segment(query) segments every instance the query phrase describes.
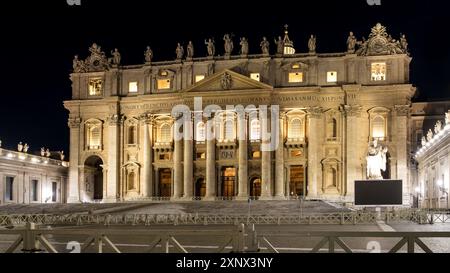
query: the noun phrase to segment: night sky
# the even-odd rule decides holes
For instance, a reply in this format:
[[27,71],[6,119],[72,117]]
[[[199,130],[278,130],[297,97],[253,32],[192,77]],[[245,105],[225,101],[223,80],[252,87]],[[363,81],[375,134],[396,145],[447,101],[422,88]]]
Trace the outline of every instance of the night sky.
[[205,56],[206,50],[203,42],[206,37],[215,37],[217,54],[223,54],[222,38],[224,33],[233,33],[236,49],[239,37],[246,36],[250,43],[250,53],[260,53],[259,44],[262,36],[267,36],[271,44],[271,52],[275,50],[273,38],[283,34],[284,25],[289,24],[290,39],[294,41],[297,52],[306,52],[309,34],[317,35],[318,53],[344,52],[349,31],[353,31],[359,40],[369,35],[371,29],[378,21],[388,27],[388,32],[397,40],[401,32],[407,35],[412,57],[411,81],[420,91],[416,100],[433,100],[441,98],[450,98],[450,56],[449,11],[447,1],[437,0],[420,1],[382,0],[382,6],[369,6],[365,0],[257,1],[171,1],[129,0],[125,1],[81,0],[81,6],[69,6],[65,0],[49,1],[15,1],[13,5],[2,2],[0,21],[1,35],[1,74],[0,138],[4,147],[15,148],[19,140],[28,143],[34,152],[45,146],[54,151],[65,150],[68,154],[69,134],[67,123],[68,113],[63,106],[63,101],[71,98],[71,83],[69,79],[73,56],[78,53],[83,60],[87,55],[89,46],[94,42],[98,43],[108,55],[115,46],[121,51],[123,64],[143,64],[143,52],[148,44],[153,49],[156,60],[174,60],[177,41],[185,44],[191,39],[194,43],[196,57]]

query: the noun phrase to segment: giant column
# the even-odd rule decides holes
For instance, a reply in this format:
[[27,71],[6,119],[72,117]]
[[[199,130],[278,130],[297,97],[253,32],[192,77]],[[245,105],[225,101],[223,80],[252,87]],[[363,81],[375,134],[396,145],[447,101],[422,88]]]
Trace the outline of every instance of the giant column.
[[205,200],[214,200],[217,194],[216,183],[216,141],[214,129],[215,129],[214,117],[212,117],[207,121],[206,132],[206,138],[207,136],[206,143],[206,193]]
[[117,202],[118,197],[118,193],[119,171],[120,171],[119,164],[119,157],[120,153],[119,149],[120,139],[119,135],[121,124],[123,121],[121,116],[117,114],[113,114],[109,119],[108,134],[108,162],[107,166],[108,172],[108,177],[106,187],[106,197],[104,201],[108,203]]
[[144,197],[150,198],[154,195],[153,168],[153,117],[150,115],[146,115],[143,117],[144,125],[143,123],[144,128],[144,132],[143,137],[144,137],[143,150],[143,169],[144,179],[140,180],[143,182],[143,189]]
[[193,119],[189,118],[184,121],[183,131],[184,133],[184,190],[183,199],[188,200],[192,200],[193,196],[193,133],[193,127],[192,120]]
[[79,158],[79,151],[83,148],[79,145],[82,145],[80,141],[80,130],[81,118],[70,118],[68,123],[70,130],[70,160],[68,190],[69,195],[67,199],[68,203],[80,203],[80,191],[79,172],[81,172],[80,167],[83,163],[83,161],[80,165]]
[[176,132],[175,134],[176,126],[174,126],[174,155],[173,164],[174,178],[174,182],[173,199],[177,200],[181,198],[182,197],[183,189],[183,168],[182,164],[183,152],[183,138],[179,139],[175,138]]
[[[269,200],[273,198],[272,189],[272,157],[271,159],[272,153],[270,147],[271,140],[269,136],[271,128],[270,123],[270,116],[269,111],[266,116],[261,118],[262,145],[262,149],[261,181],[261,200]],[[266,136],[263,135],[266,134]]]
[[408,118],[410,111],[410,105],[401,105],[395,106],[396,116],[396,128],[397,128],[395,136],[396,140],[397,154],[397,179],[402,180],[403,182],[403,189],[404,197],[403,204],[407,205],[411,202],[409,193],[411,193],[410,185],[410,181],[408,175],[408,163],[409,159],[408,142]]
[[323,109],[319,107],[316,107],[309,109],[308,118],[309,123],[308,138],[308,189],[307,198],[316,198],[318,195],[318,191],[321,180],[322,167],[321,166],[321,143],[323,140],[321,126]]
[[278,138],[278,145],[276,148],[276,164],[275,175],[276,173],[275,182],[275,199],[286,199],[285,188],[285,184],[284,161],[284,135],[285,117],[285,113],[280,113],[279,126],[278,134],[274,136]]
[[358,133],[361,129],[359,122],[361,115],[362,107],[358,105],[344,105],[345,115],[345,153],[344,153],[346,169],[346,192],[345,196],[352,199],[348,201],[354,201],[354,185],[355,181],[361,178],[360,173],[361,166],[359,152],[359,140]]
[[247,200],[248,198],[248,149],[247,144],[248,146],[247,121],[247,113],[238,113],[238,129],[239,151],[239,161],[238,180],[239,184],[237,200]]

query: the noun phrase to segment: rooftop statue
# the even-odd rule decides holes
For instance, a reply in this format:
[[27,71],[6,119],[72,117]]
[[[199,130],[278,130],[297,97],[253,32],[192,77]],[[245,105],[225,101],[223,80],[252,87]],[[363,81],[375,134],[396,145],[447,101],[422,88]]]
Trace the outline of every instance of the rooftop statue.
[[387,167],[387,155],[388,151],[387,147],[384,148],[380,145],[379,145],[377,140],[374,140],[372,144],[369,146],[367,158],[366,157],[367,163],[367,175],[368,179],[372,179],[376,180],[379,179],[383,179],[382,172],[386,171]]
[[348,53],[349,53],[353,54],[355,51],[355,49],[357,42],[356,36],[355,38],[353,31],[352,33],[351,31],[347,40],[347,49]]
[[207,47],[207,52],[209,57],[213,57],[215,54],[215,47],[214,40],[210,38],[207,40],[205,40],[205,44]]
[[115,48],[114,51],[111,51],[112,59],[111,57],[111,62],[112,64],[117,66],[120,65],[121,61],[121,55],[117,48]]
[[401,35],[400,42],[401,46],[405,53],[408,53],[408,43],[406,37],[406,35],[402,34]]
[[29,148],[30,148],[28,144],[26,142],[25,145],[23,147],[23,151],[24,153],[28,153]]
[[247,56],[249,52],[249,47],[248,40],[244,37],[243,36],[240,40],[241,50],[240,49],[240,54],[243,56]]
[[308,42],[309,53],[311,54],[315,54],[316,52],[316,37],[313,35],[312,34]]
[[40,153],[41,157],[45,157],[46,153],[45,152],[45,148],[42,147]]
[[176,56],[177,60],[181,60],[183,58],[184,54],[184,49],[179,42],[177,45],[176,51],[174,52],[176,52]]
[[427,141],[429,142],[433,139],[434,135],[432,130],[430,128],[427,134]]
[[153,52],[150,47],[151,46],[147,46],[147,48],[145,52],[144,51],[145,61],[147,63],[151,63],[153,56]]
[[445,113],[445,123],[446,125],[450,125],[450,112],[446,112],[448,113]]
[[189,41],[187,48],[187,58],[190,59],[194,57],[194,46],[192,42],[193,41]]
[[263,39],[260,44],[262,54],[267,56],[271,53],[269,51],[270,43],[265,36],[264,38],[263,36]]
[[80,60],[78,55],[75,55],[73,61],[73,71],[76,73],[82,73],[87,71],[85,63],[83,60]]
[[284,40],[280,37],[282,36],[279,36],[277,41],[277,39],[274,40],[276,45],[277,45],[277,53],[278,55],[282,55],[284,52]]
[[234,45],[231,36],[229,34],[225,34],[223,38],[224,42],[225,55],[228,56],[230,56],[231,55],[234,48]]
[[427,142],[426,138],[424,137],[426,136],[423,136],[421,141],[422,147],[425,146],[426,146]]
[[24,147],[22,143],[23,142],[19,142],[18,146],[17,147],[18,152],[22,152]]
[[439,134],[442,130],[442,123],[439,119],[435,125],[434,130],[435,134]]

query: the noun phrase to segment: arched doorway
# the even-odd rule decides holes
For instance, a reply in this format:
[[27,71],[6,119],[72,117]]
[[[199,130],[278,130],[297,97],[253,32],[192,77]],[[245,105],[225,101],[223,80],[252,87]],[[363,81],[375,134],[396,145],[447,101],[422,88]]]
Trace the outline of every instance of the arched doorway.
[[195,197],[205,197],[206,193],[206,182],[204,178],[200,178],[196,181],[195,192]]
[[92,156],[85,160],[85,166],[86,186],[85,184],[86,193],[91,196],[93,200],[103,200],[103,161],[100,157],[96,156]]
[[260,197],[261,195],[261,179],[258,177],[250,180],[250,196],[253,197]]
[[172,194],[172,172],[170,168],[159,169],[159,197],[171,198]]
[[289,186],[290,196],[299,197],[301,196],[305,196],[305,170],[303,166],[291,166],[290,171],[290,181]]

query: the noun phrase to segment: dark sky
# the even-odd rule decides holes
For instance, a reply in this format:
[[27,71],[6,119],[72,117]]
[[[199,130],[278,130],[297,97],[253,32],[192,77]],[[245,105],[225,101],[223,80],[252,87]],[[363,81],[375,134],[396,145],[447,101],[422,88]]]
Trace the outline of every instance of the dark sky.
[[411,71],[411,82],[420,89],[420,101],[450,97],[450,25],[447,1],[437,0],[418,1],[408,0],[381,0],[381,6],[369,6],[366,0],[338,0],[216,1],[201,1],[99,0],[81,0],[81,6],[68,6],[66,0],[50,1],[12,1],[8,6],[3,0],[0,12],[1,85],[0,136],[4,147],[14,148],[20,140],[31,145],[31,150],[38,150],[43,146],[68,152],[69,132],[67,125],[68,114],[63,105],[63,101],[71,98],[71,84],[69,78],[73,56],[78,53],[83,58],[87,56],[89,46],[95,41],[108,53],[115,47],[119,48],[124,64],[138,64],[143,62],[143,50],[150,44],[155,54],[155,60],[174,60],[176,43],[193,40],[197,57],[206,55],[203,38],[214,36],[217,43],[218,54],[223,54],[221,39],[224,33],[235,33],[235,45],[239,36],[249,37],[251,53],[259,53],[258,45],[262,36],[267,36],[271,42],[274,37],[282,34],[284,24],[289,24],[290,35],[298,52],[306,52],[309,34],[318,35],[318,52],[345,52],[348,32],[353,30],[358,38],[367,37],[371,29],[378,21],[387,26],[390,34],[396,38],[403,32],[407,35],[413,60]]

